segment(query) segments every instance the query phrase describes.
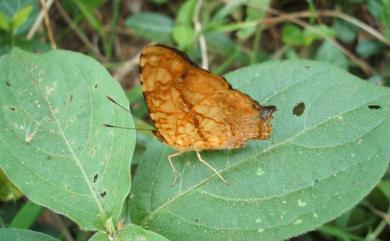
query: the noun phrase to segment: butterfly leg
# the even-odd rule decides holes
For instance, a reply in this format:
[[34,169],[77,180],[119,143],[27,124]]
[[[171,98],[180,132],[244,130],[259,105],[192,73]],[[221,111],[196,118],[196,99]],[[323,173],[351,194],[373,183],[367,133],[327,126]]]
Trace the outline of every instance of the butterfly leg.
[[195,150],[196,154],[197,154],[198,160],[204,164],[216,174],[225,184],[229,184],[229,182],[225,180],[219,172],[207,162],[202,158],[199,151],[197,150]]
[[174,179],[172,183],[171,182],[171,186],[175,185],[175,184],[177,181],[177,170],[174,166],[172,160],[172,158],[180,155],[184,153],[182,152],[178,152],[168,155],[168,157],[169,163],[172,169],[174,175]]

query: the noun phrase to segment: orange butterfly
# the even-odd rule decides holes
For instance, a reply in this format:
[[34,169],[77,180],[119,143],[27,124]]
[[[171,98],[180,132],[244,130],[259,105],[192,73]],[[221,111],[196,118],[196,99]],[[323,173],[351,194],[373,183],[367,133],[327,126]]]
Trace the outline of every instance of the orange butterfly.
[[226,184],[227,182],[215,168],[202,159],[199,150],[242,148],[249,139],[268,139],[272,130],[271,122],[272,114],[276,110],[276,106],[262,106],[247,95],[235,89],[222,77],[211,73],[199,67],[183,53],[175,49],[161,45],[151,45],[145,47],[142,51],[140,59],[140,76],[143,93],[149,110],[150,116],[154,123],[157,130],[153,132],[158,139],[179,151],[167,157],[175,175],[174,182],[176,182],[177,172],[172,162],[172,158],[188,151],[195,151],[199,160],[215,172]]

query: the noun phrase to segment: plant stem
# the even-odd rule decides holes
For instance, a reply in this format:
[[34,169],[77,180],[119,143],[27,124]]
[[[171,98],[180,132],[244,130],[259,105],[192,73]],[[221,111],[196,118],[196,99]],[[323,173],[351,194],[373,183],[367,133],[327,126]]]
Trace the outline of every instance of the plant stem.
[[113,46],[115,37],[116,27],[119,17],[119,12],[120,0],[114,0],[112,4],[113,4],[113,14],[111,22],[111,30],[109,36],[108,51],[106,54],[107,59],[110,60],[112,56]]

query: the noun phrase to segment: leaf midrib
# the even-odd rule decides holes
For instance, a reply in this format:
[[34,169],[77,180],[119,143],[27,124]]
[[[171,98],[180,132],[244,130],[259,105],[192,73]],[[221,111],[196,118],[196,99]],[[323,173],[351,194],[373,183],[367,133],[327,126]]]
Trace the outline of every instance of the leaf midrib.
[[[98,208],[100,213],[104,215],[105,218],[106,214],[106,213],[101,203],[98,198],[96,193],[81,163],[81,161],[76,154],[71,146],[59,121],[51,107],[50,102],[48,99],[48,96],[43,93],[45,93],[41,86],[42,82],[38,82],[38,87],[44,99],[49,110],[50,114],[55,121],[55,122],[66,145],[68,150],[70,153],[72,158],[79,169],[85,182],[87,185],[92,197]],[[67,76],[63,73],[65,73],[61,67],[61,64],[56,61],[55,62],[64,75],[62,76]],[[64,81],[66,85],[67,85],[67,81]],[[80,84],[81,82],[77,83]]]

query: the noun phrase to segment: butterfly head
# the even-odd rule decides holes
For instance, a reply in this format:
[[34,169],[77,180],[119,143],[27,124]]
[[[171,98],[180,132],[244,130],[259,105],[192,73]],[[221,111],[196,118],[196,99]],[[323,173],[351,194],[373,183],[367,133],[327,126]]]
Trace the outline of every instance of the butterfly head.
[[260,113],[260,118],[266,121],[270,119],[272,119],[272,113],[276,111],[277,111],[277,110],[276,106],[272,105],[270,106],[262,106]]

